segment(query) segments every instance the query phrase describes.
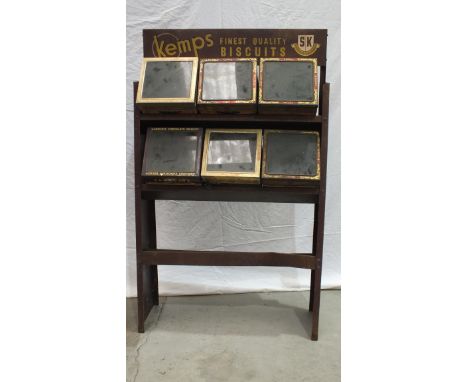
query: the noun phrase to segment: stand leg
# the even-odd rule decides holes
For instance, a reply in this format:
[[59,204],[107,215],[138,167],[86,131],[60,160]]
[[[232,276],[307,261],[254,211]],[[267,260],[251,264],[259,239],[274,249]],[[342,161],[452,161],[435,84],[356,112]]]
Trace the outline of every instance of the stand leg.
[[138,332],[143,333],[145,320],[152,308],[154,304],[154,295],[152,292],[154,283],[155,267],[150,265],[138,264],[137,274],[138,282]]
[[320,214],[320,208],[322,204],[319,200],[314,206],[314,220],[313,243],[313,250],[316,260],[315,269],[311,270],[311,279],[310,292],[309,309],[312,313],[312,329],[311,340],[318,340],[318,326],[319,316],[321,276],[321,262],[323,246],[323,215]]
[[316,260],[315,268],[312,272],[311,277],[311,292],[310,296],[312,301],[309,308],[312,310],[312,327],[311,340],[318,340],[319,309],[320,305],[320,295],[323,251],[326,192],[327,155],[328,137],[329,94],[330,90],[330,84],[324,83],[322,91],[321,113],[322,117],[322,121],[320,141],[320,156],[321,160],[320,164],[321,174],[320,188],[318,200],[315,206],[314,215],[314,248],[313,252]]
[[320,303],[322,263],[323,248],[324,230],[324,214],[325,206],[324,199],[325,195],[323,194],[319,199],[318,203],[315,206],[314,229],[314,252],[316,260],[315,268],[311,273],[310,307],[308,309],[312,311],[312,329],[311,340],[318,340],[319,311]]
[[154,279],[153,292],[154,294],[153,299],[154,305],[158,306],[159,304],[159,294],[158,275],[158,268],[156,264],[154,267]]
[[139,260],[144,249],[156,249],[156,233],[155,204],[155,200],[146,200],[142,198],[141,187],[142,182],[140,174],[146,137],[144,131],[140,129],[140,113],[135,102],[137,95],[138,83],[134,82],[133,86],[134,104],[134,160],[135,182],[135,217],[136,245],[137,279],[138,303],[138,332],[144,333],[144,323],[153,306],[159,304],[158,277],[157,265],[142,264]]
[[320,279],[321,279],[320,275],[321,271],[317,270],[318,271],[312,271],[315,277],[314,284],[314,289],[316,288],[318,289],[316,293],[315,292],[313,298],[312,319],[312,328],[311,339],[317,342],[318,338],[319,313],[320,299]]
[[138,301],[138,332],[144,333],[144,323],[153,306],[159,304],[158,291],[158,284],[157,267],[154,265],[149,265],[138,262],[138,259],[144,249],[152,248],[156,248],[155,204],[153,200],[147,200],[139,199],[136,204],[136,229],[137,239],[136,243],[137,255],[137,279]]
[[[313,237],[313,253],[316,257],[317,248],[317,244],[318,222],[318,205],[317,201],[314,205],[314,217],[313,234],[312,239]],[[315,291],[315,277],[316,273],[315,270],[311,270],[310,292],[309,301],[309,311],[312,312],[313,310],[313,298]]]
[[315,283],[314,285],[315,271],[313,270],[311,270],[311,275],[310,288],[309,305],[309,311],[312,312],[313,310],[313,303],[314,287]]

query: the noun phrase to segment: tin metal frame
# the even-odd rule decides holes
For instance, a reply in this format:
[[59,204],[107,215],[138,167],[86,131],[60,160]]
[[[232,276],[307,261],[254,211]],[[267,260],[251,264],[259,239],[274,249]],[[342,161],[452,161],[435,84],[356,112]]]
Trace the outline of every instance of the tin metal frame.
[[[255,104],[257,101],[257,58],[227,58],[225,59],[201,59],[199,67],[198,90],[197,104],[208,105],[231,104]],[[203,100],[202,96],[203,94],[204,68],[205,63],[212,63],[214,62],[252,62],[252,97],[248,100]]]
[[[320,134],[316,131],[294,130],[280,130],[266,129],[264,132],[263,154],[262,163],[262,170],[261,177],[267,179],[280,179],[303,180],[308,180],[312,181],[316,180],[320,180]],[[268,158],[268,154],[267,150],[268,146],[268,135],[271,134],[289,134],[294,133],[317,135],[317,151],[317,155],[316,176],[300,175],[276,174],[270,174],[266,172],[266,166]]]
[[[212,129],[206,129],[205,132],[202,163],[201,175],[203,179],[217,183],[227,182],[232,183],[254,183],[260,182],[260,178],[262,147],[262,129],[218,129],[214,128]],[[256,134],[257,138],[256,147],[255,170],[252,172],[240,172],[218,171],[213,171],[207,170],[209,145],[211,133],[225,133]]]
[[159,172],[155,171],[147,172],[149,171],[143,172],[146,167],[147,157],[149,148],[149,144],[145,144],[143,159],[142,164],[142,172],[141,176],[146,178],[147,177],[151,178],[158,177],[200,177],[200,161],[203,133],[203,128],[195,128],[186,127],[182,128],[148,128],[147,134],[151,131],[193,131],[197,132],[197,149],[195,165],[195,172]]
[[[285,105],[302,105],[319,106],[319,95],[318,66],[316,58],[260,58],[259,79],[259,96],[258,101],[259,105],[268,105],[272,104]],[[263,82],[264,66],[265,62],[309,62],[313,64],[313,73],[314,79],[312,92],[313,90],[314,99],[311,101],[305,101],[271,100],[267,100],[263,99]]]
[[[136,101],[137,104],[152,104],[175,103],[195,103],[195,95],[199,60],[198,57],[187,57],[161,58],[143,58],[143,60],[140,72],[140,77]],[[181,62],[182,61],[192,62],[192,72],[190,90],[190,94],[188,98],[146,98],[142,96],[143,92],[145,74],[148,61],[149,62],[156,62],[158,61],[164,61],[169,62],[176,61]]]

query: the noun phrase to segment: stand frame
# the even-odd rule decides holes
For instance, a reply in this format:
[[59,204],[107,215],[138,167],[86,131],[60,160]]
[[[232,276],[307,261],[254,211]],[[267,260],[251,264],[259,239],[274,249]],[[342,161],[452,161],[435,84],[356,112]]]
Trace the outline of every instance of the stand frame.
[[[326,68],[326,61],[323,57],[320,72],[320,103],[318,116],[302,115],[220,115],[202,114],[142,114],[135,104],[139,82],[134,82],[134,154],[135,176],[135,215],[138,305],[138,331],[143,334],[145,321],[154,305],[159,305],[158,278],[158,265],[238,266],[273,266],[302,268],[311,270],[309,305],[312,323],[311,340],[318,340],[320,297],[324,235],[325,202],[326,196],[327,160],[330,85],[325,82]],[[167,185],[147,184],[141,175],[142,164],[147,127],[170,127],[180,127],[278,129],[310,130],[320,132],[320,170],[321,178],[315,187],[262,187],[262,185]],[[157,248],[156,229],[155,200],[219,201],[242,202],[314,203],[313,247],[309,253],[248,252],[173,250]],[[148,34],[152,31],[144,30],[145,52],[148,52]]]

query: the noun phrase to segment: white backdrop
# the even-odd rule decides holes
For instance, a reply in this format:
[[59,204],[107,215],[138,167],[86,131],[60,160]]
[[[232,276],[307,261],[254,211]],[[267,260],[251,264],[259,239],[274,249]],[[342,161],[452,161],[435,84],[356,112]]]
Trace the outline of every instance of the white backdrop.
[[[127,0],[127,161],[127,296],[136,296],[135,232],[134,219],[133,122],[132,82],[138,79],[142,55],[142,28],[293,28],[328,29],[328,45],[327,80],[331,85],[327,191],[322,288],[340,287],[340,190],[341,186],[340,147],[340,93],[341,89],[340,36],[340,0],[265,0],[261,1],[243,0],[205,0],[201,1],[183,0]],[[156,206],[157,214],[158,246],[167,249],[190,249],[252,251],[308,252],[312,246],[313,206],[294,204],[159,201]],[[191,267],[159,266],[160,294],[165,295],[225,293],[309,289],[310,271],[292,268],[246,267]]]

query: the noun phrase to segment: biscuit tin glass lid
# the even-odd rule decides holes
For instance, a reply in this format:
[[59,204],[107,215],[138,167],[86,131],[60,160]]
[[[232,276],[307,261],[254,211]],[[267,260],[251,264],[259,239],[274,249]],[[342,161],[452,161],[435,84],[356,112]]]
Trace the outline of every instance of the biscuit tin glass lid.
[[318,72],[316,59],[261,59],[260,70],[260,103],[282,103],[305,104],[318,104]]
[[320,144],[318,132],[308,131],[280,130],[265,130],[265,145],[263,163],[263,177],[318,180],[320,177]]
[[201,140],[201,129],[195,128],[150,128],[148,130],[143,162],[142,176],[162,176],[166,175],[175,176],[197,176],[199,173],[199,168]]
[[242,101],[246,103],[250,102],[254,103],[256,96],[256,59],[241,59],[237,60],[219,59],[205,59],[200,62],[199,103],[222,101]]
[[241,176],[258,177],[260,170],[261,144],[261,130],[251,130],[243,129],[229,130],[207,129],[205,135],[202,175],[231,176]]
[[140,76],[140,80],[137,97],[137,103],[179,102],[194,102],[196,78],[198,58],[145,58],[143,62]]

